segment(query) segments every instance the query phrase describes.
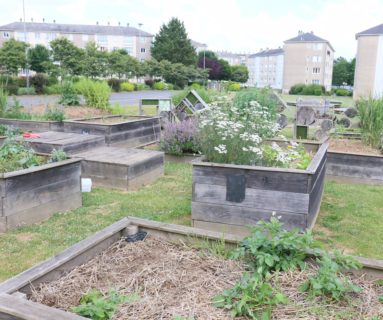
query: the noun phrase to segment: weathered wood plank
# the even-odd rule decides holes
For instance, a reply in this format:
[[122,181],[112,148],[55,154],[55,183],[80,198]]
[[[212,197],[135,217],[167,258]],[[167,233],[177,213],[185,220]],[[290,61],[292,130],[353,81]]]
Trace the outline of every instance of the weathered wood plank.
[[326,167],[324,166],[323,166],[321,171],[317,178],[316,182],[313,189],[311,191],[310,196],[309,207],[309,211],[307,225],[308,228],[313,228],[320,210],[320,207],[323,194],[324,190],[324,183],[326,171]]
[[52,308],[42,304],[37,303],[24,299],[6,294],[0,294],[0,319],[5,320],[63,320],[82,320],[87,319],[82,317],[75,314],[63,311],[58,309]]
[[[272,211],[283,212],[301,213],[303,214],[308,212],[309,199],[309,195],[299,193],[264,190],[246,188],[246,196],[243,202],[241,202],[239,206]],[[216,204],[232,205],[233,203],[226,200],[226,187],[216,185],[202,184],[194,183],[193,201]]]
[[324,158],[326,158],[327,151],[328,147],[328,143],[326,142],[319,147],[318,151],[314,156],[308,168],[307,167],[307,171],[314,173],[316,172],[323,161]]
[[233,174],[242,174],[246,176],[246,187],[251,188],[269,190],[294,192],[299,193],[308,193],[308,186],[309,174],[301,173],[295,173],[271,171],[261,171],[241,169],[231,168],[219,168],[211,167],[193,166],[193,182],[198,183],[226,186],[226,176]]
[[205,230],[209,230],[215,232],[221,233],[225,235],[225,236],[229,234],[234,234],[241,238],[243,238],[251,234],[251,230],[248,226],[233,225],[216,222],[210,222],[197,220],[193,220],[193,227]]
[[[272,212],[266,210],[226,205],[201,203],[193,201],[192,204],[192,219],[195,220],[210,222],[217,222],[225,224],[246,226],[247,225],[254,225],[261,220],[269,220],[272,215]],[[276,214],[284,224],[284,228],[289,230],[297,228],[305,229],[307,225],[307,214],[296,214],[288,212],[276,212]]]

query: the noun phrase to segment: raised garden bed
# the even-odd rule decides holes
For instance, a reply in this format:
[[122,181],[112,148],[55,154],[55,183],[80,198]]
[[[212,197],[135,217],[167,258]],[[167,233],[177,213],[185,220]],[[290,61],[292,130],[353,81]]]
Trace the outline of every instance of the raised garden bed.
[[[212,230],[229,232],[244,235],[249,234],[249,229],[245,226],[254,224],[260,220],[268,220],[273,212],[280,216],[285,228],[290,229],[296,228],[305,229],[313,227],[319,210],[324,187],[324,181],[326,169],[327,144],[317,145],[318,150],[306,170],[276,168],[253,166],[247,166],[212,163],[201,161],[193,162],[192,220],[194,227]],[[312,144],[307,148],[313,148]]]
[[129,149],[113,147],[103,147],[76,154],[76,157],[82,158],[82,177],[91,178],[94,185],[125,190],[136,190],[145,185],[152,183],[164,174],[164,155],[162,152],[137,149]]
[[[202,247],[208,243],[223,243],[229,247],[235,246],[241,238],[236,236],[192,228],[149,221],[129,217],[118,222],[73,246],[52,258],[42,262],[0,285],[0,316],[8,320],[33,319],[79,320],[83,318],[69,312],[70,308],[78,303],[79,297],[93,287],[104,291],[115,285],[123,294],[136,294],[138,298],[133,302],[121,305],[113,319],[174,319],[178,317],[206,319],[232,319],[230,312],[212,307],[212,299],[214,295],[231,286],[242,275],[243,267],[240,263],[203,253],[189,245]],[[363,292],[351,297],[361,303],[363,308],[359,305],[348,307],[338,302],[325,301],[321,302],[317,299],[304,300],[301,293],[297,295],[297,286],[313,273],[313,269],[302,272],[290,272],[276,277],[281,290],[295,303],[276,306],[273,315],[282,318],[288,314],[291,320],[300,316],[315,316],[318,308],[323,311],[330,308],[330,315],[352,311],[364,316],[369,312],[380,315],[380,306],[377,297],[381,289],[373,283],[371,279],[380,279],[383,274],[383,261],[359,259],[364,264],[363,277],[354,276],[353,280],[363,287]],[[148,239],[142,242],[128,243],[120,239],[133,231],[135,227],[148,233]],[[370,299],[362,299],[367,294]]]
[[0,174],[0,232],[4,232],[18,227],[24,225],[29,225],[40,221],[47,218],[56,212],[61,212],[74,209],[80,207],[82,204],[80,185],[81,167],[80,159],[69,159],[63,161],[46,164],[37,167]]
[[134,147],[159,141],[160,137],[160,117],[147,117],[139,116],[135,117],[129,116],[116,116],[111,116],[77,119],[64,121],[64,132],[69,132],[85,134],[100,135],[104,136],[106,144],[109,145],[117,143],[127,147]]
[[49,131],[63,131],[63,123],[58,121],[51,121],[29,120],[10,119],[6,118],[0,118],[0,124],[5,125],[13,126],[17,128],[19,128],[24,131],[42,132]]

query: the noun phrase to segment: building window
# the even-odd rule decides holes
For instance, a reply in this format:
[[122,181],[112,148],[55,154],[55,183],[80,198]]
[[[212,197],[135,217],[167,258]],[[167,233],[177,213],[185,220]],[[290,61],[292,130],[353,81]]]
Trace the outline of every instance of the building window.
[[322,50],[322,43],[318,43],[314,45],[314,49],[317,50]]
[[107,35],[97,35],[97,42],[100,44],[106,44],[108,41]]
[[9,38],[10,36],[9,32],[3,32],[3,38]]
[[318,67],[314,67],[312,73],[315,74],[319,74],[320,72],[320,68]]
[[40,34],[41,33],[37,32],[35,34],[35,39],[40,39]]
[[147,52],[146,51],[146,49],[145,48],[141,48],[140,52],[143,53]]
[[312,82],[312,84],[320,84],[320,81],[317,79],[313,79]]

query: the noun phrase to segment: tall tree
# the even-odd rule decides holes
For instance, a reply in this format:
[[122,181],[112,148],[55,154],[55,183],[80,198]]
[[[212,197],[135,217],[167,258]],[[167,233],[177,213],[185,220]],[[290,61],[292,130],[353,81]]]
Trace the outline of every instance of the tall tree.
[[50,67],[52,63],[50,57],[50,52],[45,46],[38,44],[33,48],[28,49],[28,57],[27,55],[28,60],[29,68],[34,71],[38,73],[46,73],[52,68]]
[[139,63],[137,59],[129,55],[127,51],[123,49],[113,50],[109,55],[108,59],[109,69],[109,73],[111,76],[116,75],[120,78],[125,75],[129,78],[136,75],[139,67]]
[[0,65],[1,69],[3,69],[5,73],[10,74],[16,75],[20,68],[25,68],[27,63],[26,54],[26,49],[28,45],[24,42],[13,39],[11,39],[5,42],[4,42],[3,46],[0,50]]
[[84,51],[83,70],[82,74],[88,77],[99,77],[105,75],[105,70],[107,66],[108,60],[107,52],[98,50],[96,43],[92,41],[87,43]]
[[345,58],[341,57],[338,57],[334,62],[333,69],[332,84],[336,86],[340,86],[344,84],[345,83],[350,84],[349,82],[350,78],[349,69],[349,63]]
[[155,36],[152,49],[151,48],[152,57],[159,61],[166,60],[172,63],[181,63],[185,65],[191,65],[197,63],[197,57],[195,49],[192,44],[190,39],[189,39],[183,22],[176,18],[172,18],[169,23],[161,26],[159,33]]
[[349,74],[348,83],[353,86],[354,85],[354,81],[355,71],[356,58],[354,58],[350,61],[349,66]]
[[77,47],[69,40],[65,38],[61,37],[49,42],[52,49],[53,58],[54,62],[58,62],[60,65],[61,72],[63,76],[68,75],[80,75],[82,72],[83,64],[84,50]]
[[243,65],[235,65],[231,67],[231,80],[234,81],[244,83],[248,80],[249,74],[247,67]]

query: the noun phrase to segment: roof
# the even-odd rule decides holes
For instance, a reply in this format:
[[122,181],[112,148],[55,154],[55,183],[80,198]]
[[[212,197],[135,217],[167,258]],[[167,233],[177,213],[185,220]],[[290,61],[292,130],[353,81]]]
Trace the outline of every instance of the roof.
[[284,43],[290,43],[309,42],[317,42],[326,43],[335,51],[334,49],[328,40],[326,40],[317,36],[312,32],[309,32],[305,33],[301,32],[295,37],[284,41]]
[[359,36],[372,35],[383,35],[383,24],[381,24],[376,26],[361,32],[357,33],[356,36],[356,40]]
[[202,43],[192,40],[191,39],[191,44],[192,44],[194,48],[203,47],[207,47],[207,44]]
[[[26,30],[34,32],[49,32],[68,33],[91,34],[104,34],[111,35],[132,36],[153,37],[151,34],[133,27],[123,26],[114,26],[92,25],[69,24],[49,23],[26,22]],[[19,31],[24,31],[24,22],[15,22],[1,26],[0,25],[0,30]]]
[[249,54],[243,53],[244,54],[238,53],[234,53],[226,51],[215,51],[216,55],[220,58],[236,58],[245,57],[249,56]]
[[261,50],[260,52],[250,55],[249,58],[261,57],[272,56],[280,55],[284,54],[284,50],[282,48],[279,48],[275,49],[271,49]]

